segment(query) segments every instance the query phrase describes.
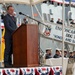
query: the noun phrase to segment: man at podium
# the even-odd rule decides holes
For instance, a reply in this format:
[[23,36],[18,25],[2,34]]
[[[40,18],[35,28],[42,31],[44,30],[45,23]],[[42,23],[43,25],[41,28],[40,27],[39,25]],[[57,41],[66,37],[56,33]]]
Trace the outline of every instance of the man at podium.
[[15,9],[11,6],[8,6],[7,9],[7,13],[4,18],[5,34],[4,36],[5,40],[5,46],[4,59],[4,67],[12,67],[12,61],[11,57],[12,53],[12,34],[16,29],[17,28],[16,21],[15,17],[13,16],[14,10]]

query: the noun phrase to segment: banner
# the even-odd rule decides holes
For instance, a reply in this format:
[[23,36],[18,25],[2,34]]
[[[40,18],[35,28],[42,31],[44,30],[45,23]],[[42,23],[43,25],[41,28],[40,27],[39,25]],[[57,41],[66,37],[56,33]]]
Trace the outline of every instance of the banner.
[[[63,0],[52,0],[50,1],[61,3],[63,3]],[[65,0],[65,4],[69,4],[70,0]],[[75,4],[75,0],[71,0],[71,4]]]
[[69,2],[72,1],[70,2],[75,2],[75,0],[64,0]]
[[35,69],[33,68],[21,68],[21,71],[22,75],[35,75]]
[[0,75],[3,75],[4,71],[3,69],[0,69]]
[[[43,31],[42,34],[44,34],[46,37],[56,40],[56,41],[62,41],[62,25],[49,25],[49,27],[45,27],[45,28],[43,28],[44,30],[42,30]],[[64,38],[65,40],[64,40],[66,43],[73,44],[75,45],[75,29],[74,28],[70,28],[70,27],[65,27],[65,30],[64,30]],[[41,29],[42,29],[42,28]]]
[[18,68],[8,68],[4,69],[4,75],[20,75],[20,69]]
[[54,73],[54,75],[62,75],[62,67],[58,66],[59,67],[52,67],[52,69]]
[[1,29],[4,29],[4,23],[2,19],[1,22]]
[[0,61],[1,59],[1,39],[2,35],[1,28],[1,24],[0,27]]
[[62,67],[60,66],[56,66],[54,67],[40,67],[26,68],[27,67],[21,68],[4,68],[0,69],[0,75],[62,75]]
[[[50,75],[50,72],[51,68],[49,67],[37,67],[35,71],[37,72],[35,72],[36,74],[37,75]],[[52,75],[53,75],[53,74],[52,73]]]
[[4,59],[4,55],[5,43],[4,36],[5,32],[5,28],[2,33],[1,44],[1,56],[0,54],[1,58],[0,61],[3,61]]

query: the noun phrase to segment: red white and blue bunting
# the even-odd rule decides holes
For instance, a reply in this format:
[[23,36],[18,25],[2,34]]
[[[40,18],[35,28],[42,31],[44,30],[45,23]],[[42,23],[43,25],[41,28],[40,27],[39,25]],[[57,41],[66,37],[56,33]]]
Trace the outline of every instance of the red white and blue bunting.
[[40,67],[28,68],[30,67],[24,68],[4,68],[0,69],[0,75],[62,75],[62,67],[60,66],[58,67]]

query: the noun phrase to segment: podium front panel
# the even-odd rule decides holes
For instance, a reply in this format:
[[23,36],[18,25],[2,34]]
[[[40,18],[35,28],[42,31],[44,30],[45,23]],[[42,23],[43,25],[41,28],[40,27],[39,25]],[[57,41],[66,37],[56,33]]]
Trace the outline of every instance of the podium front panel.
[[24,67],[31,66],[29,67],[39,66],[39,60],[38,56],[39,58],[38,54],[39,56],[38,51],[38,26],[36,25],[29,24],[27,25],[22,25],[14,32],[13,37],[13,63],[14,67]]

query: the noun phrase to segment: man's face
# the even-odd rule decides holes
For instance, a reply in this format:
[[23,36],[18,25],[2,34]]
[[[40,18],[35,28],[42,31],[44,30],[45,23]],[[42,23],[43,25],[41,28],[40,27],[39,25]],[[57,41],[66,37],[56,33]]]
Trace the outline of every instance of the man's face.
[[75,54],[75,51],[72,53]]
[[60,19],[57,20],[60,21]]
[[8,7],[10,8],[6,11],[11,15],[13,15],[14,11],[14,8],[12,7]]
[[67,52],[64,52],[64,55],[67,55]]
[[51,54],[51,50],[50,51],[49,49],[48,54]]
[[60,52],[58,51],[57,50],[56,54],[60,55]]

